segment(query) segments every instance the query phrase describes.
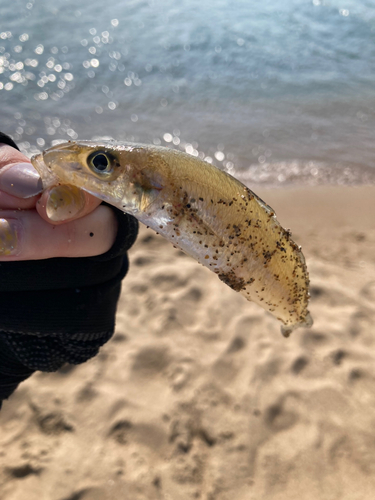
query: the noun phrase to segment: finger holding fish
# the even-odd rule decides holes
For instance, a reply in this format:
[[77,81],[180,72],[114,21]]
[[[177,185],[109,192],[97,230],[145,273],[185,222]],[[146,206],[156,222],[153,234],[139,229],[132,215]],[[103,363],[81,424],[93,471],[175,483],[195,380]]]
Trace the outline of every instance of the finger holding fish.
[[96,209],[102,201],[97,198],[84,191],[83,191],[72,185],[60,184],[45,189],[37,203],[36,208],[41,218],[50,223],[57,225],[63,224],[86,216]]
[[7,144],[0,144],[0,209],[19,209],[24,210],[34,208],[37,200],[43,189],[42,182],[38,174],[31,164],[29,159],[20,152]]
[[[98,207],[100,200],[74,187],[54,185],[43,192],[43,185],[39,175],[32,165],[29,159],[16,149],[8,144],[0,144],[0,262],[27,260],[37,260],[56,257],[80,257],[98,255],[108,250],[112,245],[116,236],[117,223],[112,210],[107,207]],[[75,212],[74,198],[83,199],[79,211]],[[64,188],[63,198],[59,192],[59,188]],[[61,203],[61,196],[65,202]],[[51,206],[51,197],[54,205]]]
[[115,240],[117,224],[112,210],[106,206],[101,206],[85,217],[56,226],[41,219],[36,210],[18,211],[11,211],[5,210],[1,212],[0,223],[0,262],[22,261],[47,259],[54,257],[85,257],[94,256],[104,253],[111,248]]

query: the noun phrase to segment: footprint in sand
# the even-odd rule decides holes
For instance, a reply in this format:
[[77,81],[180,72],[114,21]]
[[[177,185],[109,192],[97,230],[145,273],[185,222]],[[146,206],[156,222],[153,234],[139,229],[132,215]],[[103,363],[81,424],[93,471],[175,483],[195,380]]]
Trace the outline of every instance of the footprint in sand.
[[136,354],[133,361],[132,370],[137,375],[152,377],[158,374],[163,373],[172,361],[168,347],[155,344],[141,348]]
[[282,396],[274,403],[269,406],[264,413],[264,420],[267,427],[271,429],[275,432],[283,431],[292,427],[298,422],[299,418],[299,413],[294,409],[295,396],[286,394]]
[[298,375],[306,368],[309,363],[309,358],[305,356],[301,355],[296,358],[293,362],[291,368],[292,373],[296,375]]
[[337,286],[332,285],[330,286],[323,283],[316,283],[310,287],[310,294],[312,303],[317,302],[321,304],[324,303],[325,306],[334,307],[339,307],[351,305],[353,304],[352,298],[348,296],[342,288]]
[[375,306],[375,281],[371,281],[368,283],[361,289],[360,294],[362,296],[373,303]]
[[152,499],[159,500],[158,488],[155,484],[149,485],[136,485],[127,483],[123,481],[119,481],[109,480],[107,484],[100,486],[86,488],[78,491],[67,497],[62,498],[61,500],[148,500]]
[[151,276],[151,283],[158,291],[163,292],[174,292],[178,289],[186,286],[188,279],[172,271],[166,269],[161,271],[159,270]]
[[375,314],[370,311],[360,307],[351,315],[349,325],[349,332],[352,337],[361,337],[362,342],[369,346],[374,344],[374,340],[373,331],[373,327],[375,320]]

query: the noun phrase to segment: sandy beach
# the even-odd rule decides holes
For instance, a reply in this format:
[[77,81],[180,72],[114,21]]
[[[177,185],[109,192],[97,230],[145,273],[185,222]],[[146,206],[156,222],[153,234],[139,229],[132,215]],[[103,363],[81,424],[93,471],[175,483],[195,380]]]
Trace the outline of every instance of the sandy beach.
[[296,330],[288,340],[282,337],[277,320],[224,285],[217,277],[144,227],[130,253],[131,269],[123,284],[115,335],[96,358],[80,366],[68,366],[54,374],[39,373],[21,385],[0,412],[0,500],[16,500],[367,500],[374,498],[375,477],[375,187],[325,187],[255,191],[274,208],[282,225],[291,229],[296,242],[302,246],[310,274],[313,328]]

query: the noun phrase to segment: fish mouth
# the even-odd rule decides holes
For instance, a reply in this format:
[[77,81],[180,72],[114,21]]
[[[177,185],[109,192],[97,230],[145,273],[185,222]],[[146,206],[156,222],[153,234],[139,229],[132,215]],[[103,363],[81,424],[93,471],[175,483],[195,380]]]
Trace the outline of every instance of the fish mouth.
[[34,167],[41,176],[43,172],[46,167],[43,160],[43,155],[42,153],[38,153],[38,154],[31,157],[31,162]]
[[87,181],[87,177],[80,163],[76,161],[69,161],[69,157],[71,153],[72,144],[69,143],[57,145],[53,148],[47,150],[32,157],[30,161],[40,176],[43,184],[43,188],[47,189],[53,186],[61,184],[73,184],[78,187],[82,188]]
[[60,183],[59,177],[47,166],[45,162],[43,153],[38,153],[40,154],[35,155],[31,158],[31,162],[33,166],[38,173],[41,178],[43,184],[43,188],[45,189],[52,186]]

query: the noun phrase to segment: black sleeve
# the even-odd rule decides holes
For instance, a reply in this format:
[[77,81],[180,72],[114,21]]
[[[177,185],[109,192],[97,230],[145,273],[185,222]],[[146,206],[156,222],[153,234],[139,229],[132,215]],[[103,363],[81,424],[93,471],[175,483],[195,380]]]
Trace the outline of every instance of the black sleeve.
[[[27,378],[36,370],[47,371],[55,371],[66,363],[79,364],[96,355],[101,345],[109,340],[114,331],[116,307],[121,287],[121,281],[128,269],[127,251],[135,241],[138,229],[137,219],[110,206],[115,213],[118,223],[118,231],[115,243],[109,251],[99,256],[84,258],[58,258],[35,261],[0,262],[0,401],[7,398],[16,388],[21,381]],[[16,147],[13,141],[7,136],[0,132],[0,142]]]

